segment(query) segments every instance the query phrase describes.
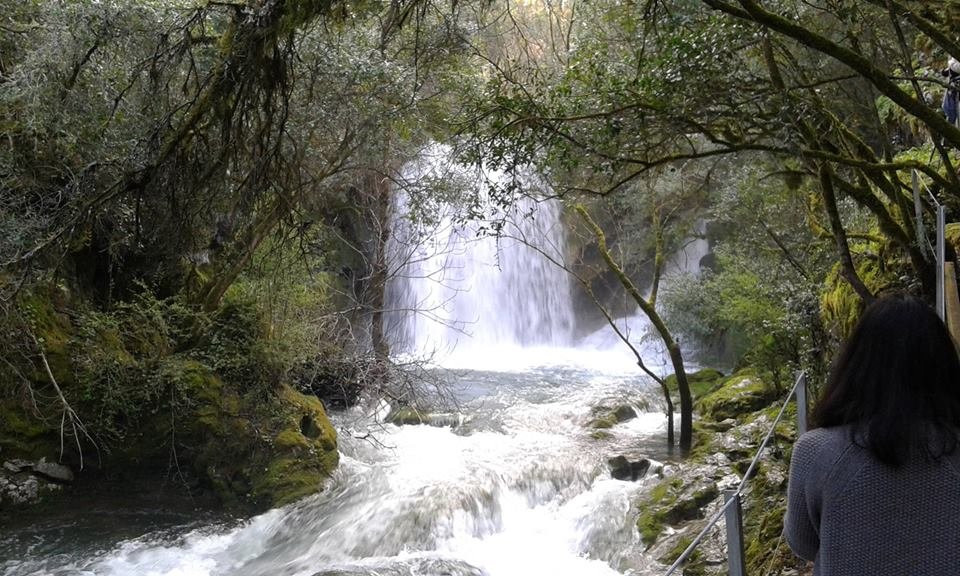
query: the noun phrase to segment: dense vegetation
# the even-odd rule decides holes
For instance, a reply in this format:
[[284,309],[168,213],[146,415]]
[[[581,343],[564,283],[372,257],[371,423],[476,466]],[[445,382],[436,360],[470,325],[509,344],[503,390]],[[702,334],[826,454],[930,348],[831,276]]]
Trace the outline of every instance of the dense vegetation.
[[[933,298],[932,197],[956,211],[960,190],[955,164],[960,132],[937,108],[947,84],[940,71],[960,50],[955,34],[960,16],[952,5],[913,1],[812,2],[736,0],[572,1],[308,0],[73,2],[2,0],[0,16],[0,441],[4,455],[47,456],[112,471],[127,461],[152,472],[174,469],[230,498],[268,505],[303,494],[335,465],[334,435],[314,394],[331,406],[353,402],[363,392],[413,403],[416,392],[390,360],[384,317],[391,197],[405,188],[411,219],[429,222],[440,203],[453,203],[461,219],[508,212],[534,171],[564,203],[575,236],[567,267],[598,322],[638,306],[652,318],[678,370],[682,447],[692,445],[691,402],[679,341],[693,341],[726,363],[754,364],[782,387],[798,367],[822,373],[831,344],[844,335],[864,304],[886,289],[903,288]],[[463,163],[500,170],[506,179],[479,188],[404,177],[404,167],[434,141],[446,144]],[[698,277],[671,272],[668,257],[696,236],[710,240],[712,254]],[[511,228],[494,219],[489,233],[509,234]]]

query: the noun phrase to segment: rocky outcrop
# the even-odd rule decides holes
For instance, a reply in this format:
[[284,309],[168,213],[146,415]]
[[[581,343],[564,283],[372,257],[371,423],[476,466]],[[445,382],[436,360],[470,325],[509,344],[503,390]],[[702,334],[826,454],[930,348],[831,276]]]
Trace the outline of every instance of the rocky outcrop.
[[[664,467],[662,480],[653,486],[637,504],[640,513],[637,524],[641,539],[649,554],[667,566],[675,561],[723,504],[723,491],[737,488],[763,438],[770,428],[779,409],[778,400],[754,371],[744,371],[728,378],[698,401],[699,419],[696,424],[695,445],[688,460]],[[790,449],[795,438],[795,413],[791,405],[743,491],[744,538],[748,573],[788,576],[807,573],[802,563],[794,557],[781,538]],[[703,575],[718,575],[727,573],[726,541],[722,519],[685,564],[682,574]]]
[[48,494],[60,491],[63,485],[69,484],[74,481],[73,471],[67,466],[52,462],[48,462],[44,457],[37,461],[21,459],[13,459],[4,461],[0,470],[0,508],[28,504],[35,504]]

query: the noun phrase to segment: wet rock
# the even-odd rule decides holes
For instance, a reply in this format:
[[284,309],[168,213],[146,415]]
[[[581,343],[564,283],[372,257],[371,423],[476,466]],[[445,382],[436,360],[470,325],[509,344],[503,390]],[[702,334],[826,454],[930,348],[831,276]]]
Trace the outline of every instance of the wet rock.
[[617,424],[636,418],[637,414],[636,410],[629,404],[622,403],[614,405],[604,404],[596,407],[591,410],[591,419],[588,425],[595,429],[606,429],[611,428]]
[[645,476],[651,467],[651,461],[645,458],[637,461],[630,461],[624,456],[620,455],[609,459],[608,463],[611,469],[611,475],[614,479],[623,480],[635,481]]
[[13,460],[5,461],[3,464],[3,469],[14,474],[29,471],[33,468],[33,462],[20,459],[15,459]]
[[464,416],[459,413],[432,413],[424,411],[409,406],[405,406],[390,410],[384,420],[386,423],[390,423],[398,426],[407,425],[418,425],[423,424],[436,427],[441,427],[456,428],[464,424]]
[[74,480],[74,475],[72,471],[69,467],[56,463],[46,461],[44,457],[33,466],[33,473],[53,481],[63,483],[72,483]]
[[737,488],[741,481],[741,477],[735,473],[731,473],[721,478],[717,483],[717,489],[721,492]]

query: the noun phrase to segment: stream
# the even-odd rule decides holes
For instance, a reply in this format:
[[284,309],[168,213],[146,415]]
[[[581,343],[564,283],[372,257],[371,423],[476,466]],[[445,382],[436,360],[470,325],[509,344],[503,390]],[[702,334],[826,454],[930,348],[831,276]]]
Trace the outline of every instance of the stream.
[[[397,426],[376,422],[387,411],[357,409],[332,415],[340,432],[341,466],[323,493],[247,520],[188,520],[167,509],[154,511],[171,525],[157,530],[151,513],[79,516],[62,520],[59,526],[0,539],[2,574],[192,576],[211,575],[490,576],[646,574],[653,563],[639,552],[633,502],[651,480],[635,482],[612,480],[606,458],[623,452],[665,459],[665,422],[657,390],[634,372],[559,364],[504,371],[462,369],[447,373],[460,406],[459,426]],[[595,440],[586,424],[594,404],[630,398],[640,415],[611,429],[611,438]],[[556,355],[584,362],[585,352],[553,350]],[[599,365],[612,363],[601,353],[592,357]]]

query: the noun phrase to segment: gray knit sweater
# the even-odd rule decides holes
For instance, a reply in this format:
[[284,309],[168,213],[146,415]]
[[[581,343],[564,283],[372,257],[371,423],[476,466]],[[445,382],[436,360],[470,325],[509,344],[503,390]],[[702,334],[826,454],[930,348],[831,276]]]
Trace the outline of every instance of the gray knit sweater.
[[909,462],[897,470],[878,463],[868,450],[851,442],[849,426],[814,429],[800,437],[793,448],[784,534],[794,554],[814,562],[814,576],[943,576],[960,575],[960,449],[938,461],[923,460]]

